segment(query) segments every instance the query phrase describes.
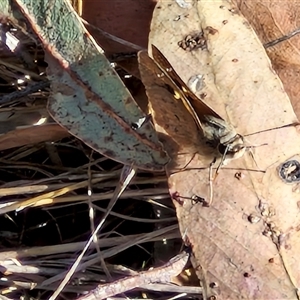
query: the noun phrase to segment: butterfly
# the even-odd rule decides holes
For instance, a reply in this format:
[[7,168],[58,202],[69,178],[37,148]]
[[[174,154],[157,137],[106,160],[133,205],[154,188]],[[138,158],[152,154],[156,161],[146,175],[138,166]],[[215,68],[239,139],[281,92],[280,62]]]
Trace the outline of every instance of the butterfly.
[[163,54],[156,46],[152,45],[152,56],[155,63],[162,72],[171,87],[179,96],[185,107],[192,116],[199,130],[202,132],[208,143],[217,148],[219,152],[222,156],[222,160],[221,164],[228,160],[236,159],[242,156],[247,148],[244,141],[244,137],[236,132],[232,125],[228,124],[221,116],[194,94],[191,90],[183,81]]

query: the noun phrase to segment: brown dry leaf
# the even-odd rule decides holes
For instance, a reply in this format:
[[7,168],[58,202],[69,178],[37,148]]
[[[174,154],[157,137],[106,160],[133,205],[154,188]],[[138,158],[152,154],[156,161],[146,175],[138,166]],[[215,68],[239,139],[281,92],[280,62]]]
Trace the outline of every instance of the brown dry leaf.
[[[141,1],[131,0],[112,0],[108,1],[104,0],[100,0],[96,1],[92,0],[84,0],[83,2],[82,17],[90,23],[95,26],[106,32],[124,40],[139,46],[143,48],[147,48],[147,41],[149,29],[149,25],[151,20],[151,13],[154,8],[156,0],[145,0]],[[95,37],[101,46],[109,55],[113,53],[126,53],[135,50],[110,39],[99,32],[91,28],[89,28],[94,37]]]
[[8,132],[0,136],[0,150],[11,149],[9,148],[20,147],[26,145],[38,143],[48,141],[54,141],[59,140],[70,135],[67,130],[66,130],[57,124],[50,123],[50,124],[41,125],[37,126],[30,126],[23,128],[19,128]]
[[[89,31],[105,51],[108,57],[115,56],[119,66],[126,70],[135,77],[139,78],[138,67],[136,58],[134,54],[136,50],[145,49],[147,45],[149,30],[149,25],[156,0],[145,0],[141,1],[131,0],[112,0],[108,1],[104,0],[100,0],[96,1],[92,0],[84,0],[83,2],[82,17],[91,24],[105,32],[110,34],[116,38],[110,37],[92,27],[88,26]],[[134,44],[137,47],[130,47],[130,43]],[[118,41],[117,37],[127,42]],[[133,57],[129,56],[133,53]]]
[[[153,75],[158,72],[150,66],[151,62],[141,56],[144,67],[141,72],[153,110],[153,117],[173,160],[168,168],[170,192],[174,199],[182,232],[192,245],[195,258],[194,265],[205,288],[207,296],[217,295],[222,299],[297,299],[297,290],[300,284],[300,266],[297,262],[300,249],[300,222],[298,198],[299,166],[283,169],[282,164],[292,160],[299,161],[300,137],[296,126],[281,127],[298,121],[279,79],[272,69],[263,47],[247,21],[226,1],[176,1],[159,1],[153,15],[149,44],[154,44],[161,50],[185,82],[195,75],[203,75],[203,87],[196,93],[207,103],[236,128],[237,132],[243,135],[274,128],[278,129],[259,133],[246,137],[247,144],[253,146],[268,143],[254,149],[255,162],[248,153],[223,168],[213,184],[214,198],[211,207],[203,207],[200,203],[192,204],[191,198],[196,195],[205,199],[209,198],[209,165],[214,154],[208,155],[204,143],[197,136],[197,131],[184,107],[179,103],[172,102],[172,96],[165,88],[165,84]],[[207,44],[207,49],[195,49],[190,52],[183,49],[177,45],[189,35],[198,38],[202,31]],[[278,176],[281,169],[282,176],[294,175],[295,182],[287,183]],[[178,172],[178,168],[183,168],[197,150],[193,159],[183,171]]]
[[[273,0],[265,1],[256,0],[252,1],[236,0],[234,1],[248,21],[252,25],[263,44],[267,46],[266,51],[272,62],[273,67],[282,81],[286,91],[290,98],[294,109],[297,116],[300,117],[300,103],[299,101],[300,91],[298,83],[300,79],[300,56],[299,52],[300,44],[300,34],[299,36],[300,22],[299,18],[300,10],[300,3],[296,0],[291,0],[286,2]],[[280,39],[285,36],[287,37],[284,40],[268,47],[268,43],[269,43]],[[295,32],[297,34],[291,34]]]

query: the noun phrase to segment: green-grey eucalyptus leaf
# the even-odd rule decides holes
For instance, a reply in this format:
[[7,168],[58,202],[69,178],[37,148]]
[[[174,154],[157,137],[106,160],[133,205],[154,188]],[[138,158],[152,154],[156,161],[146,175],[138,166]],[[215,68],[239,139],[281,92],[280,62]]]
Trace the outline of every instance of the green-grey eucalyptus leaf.
[[137,129],[135,125],[146,117],[133,98],[104,55],[103,51],[85,29],[80,19],[67,0],[15,0],[23,13],[42,42],[47,54],[48,70],[48,76],[51,83],[51,94],[48,104],[48,111],[59,124],[67,129],[75,136],[97,151],[110,158],[126,164],[133,164],[141,169],[162,170],[169,159],[159,142],[155,131],[151,122],[146,122]]

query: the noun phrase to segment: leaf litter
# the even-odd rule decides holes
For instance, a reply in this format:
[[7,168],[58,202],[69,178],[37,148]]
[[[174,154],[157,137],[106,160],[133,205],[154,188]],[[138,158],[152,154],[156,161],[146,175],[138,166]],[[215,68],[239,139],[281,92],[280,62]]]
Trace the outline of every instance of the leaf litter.
[[[77,254],[83,247],[93,225],[101,217],[107,202],[111,199],[120,174],[121,165],[108,159],[93,151],[79,140],[69,135],[67,131],[56,124],[47,113],[45,125],[33,125],[35,114],[28,113],[28,123],[24,122],[26,113],[19,112],[32,104],[33,111],[46,110],[46,101],[51,91],[48,84],[34,88],[36,81],[47,81],[45,74],[39,70],[45,71],[44,53],[36,37],[24,23],[20,26],[17,19],[4,20],[5,26],[22,41],[29,39],[28,47],[23,49],[23,54],[30,54],[33,61],[33,54],[38,53],[39,57],[33,65],[36,69],[25,84],[12,87],[20,76],[20,69],[16,54],[11,52],[10,62],[14,59],[13,64],[7,65],[2,74],[7,81],[7,92],[2,103],[2,111],[16,116],[10,122],[3,117],[3,122],[9,130],[2,133],[3,148],[1,152],[1,222],[3,231],[1,231],[1,265],[4,271],[1,297],[11,299],[27,296],[37,299],[47,299],[57,287],[74,261]],[[145,269],[142,260],[146,261],[151,257],[148,244],[158,243],[155,252],[159,250],[161,263],[162,240],[170,241],[167,247],[173,244],[171,240],[178,240],[178,227],[172,208],[160,203],[169,198],[165,184],[165,176],[160,173],[139,172],[128,190],[121,195],[122,202],[111,213],[106,225],[98,237],[97,244],[93,244],[81,263],[71,281],[65,288],[60,297],[71,299],[92,289],[105,278],[104,273],[95,249],[101,246],[101,257],[113,264],[106,267],[114,279],[130,274],[138,277],[139,273],[120,266],[125,262],[137,269]],[[155,284],[157,286],[145,285],[154,295],[164,290],[179,293],[200,291],[202,289]],[[159,217],[154,219],[150,215],[153,203],[159,207]],[[172,246],[163,260],[167,262],[171,253],[178,253],[177,248]],[[128,223],[132,234],[126,234],[122,227]],[[89,219],[88,200],[95,216]],[[141,251],[131,255],[128,249],[132,248]],[[10,93],[18,89],[23,90],[19,95]],[[28,73],[25,63],[23,67],[24,75]],[[141,209],[142,205],[147,206],[143,215]],[[169,217],[164,217],[166,211],[170,212]],[[135,296],[138,292],[133,291],[130,295]],[[26,89],[26,83],[33,88]],[[14,25],[20,29],[15,31]],[[11,143],[5,142],[11,138]],[[9,75],[14,78],[8,80]],[[131,229],[138,229],[136,233]],[[5,1],[0,5],[6,5]],[[150,207],[147,202],[152,203]]]
[[[182,8],[175,2],[159,1],[153,15],[149,40],[149,53],[153,44],[165,55],[185,83],[193,76],[202,75],[204,84],[196,94],[242,134],[246,137],[249,146],[267,145],[253,148],[255,161],[247,154],[223,167],[213,184],[214,198],[211,207],[204,207],[200,203],[192,204],[192,199],[209,197],[209,166],[214,155],[205,153],[207,148],[196,129],[190,116],[182,112],[183,105],[175,102],[173,96],[161,83],[157,84],[157,78],[145,84],[153,112],[156,129],[161,132],[162,141],[173,141],[165,147],[171,147],[170,155],[173,161],[168,166],[170,194],[173,196],[182,235],[193,246],[194,264],[208,297],[217,296],[223,299],[235,299],[242,296],[248,299],[298,299],[297,291],[300,281],[300,266],[296,263],[300,246],[298,229],[299,221],[297,193],[298,183],[288,184],[280,178],[279,173],[282,164],[291,160],[299,161],[299,137],[297,126],[298,121],[288,98],[278,77],[273,70],[263,47],[249,24],[229,2],[221,1],[210,2],[192,1],[190,8]],[[207,41],[207,49],[196,48],[186,52],[178,43],[196,32],[202,32]],[[160,101],[169,102],[167,111]],[[159,99],[160,90],[163,95]],[[182,173],[177,171],[183,167]]]
[[[57,156],[54,150],[49,152],[49,148],[47,149],[48,153],[51,157],[51,161],[52,160],[57,162],[52,166],[51,164],[39,163],[34,164],[30,161],[31,162],[25,164],[21,162],[22,158],[32,160],[32,156],[39,151],[45,147],[49,146],[42,143],[31,146],[26,146],[15,149],[12,151],[7,151],[3,154],[5,154],[6,162],[3,163],[1,169],[6,170],[6,176],[11,175],[13,168],[23,168],[27,173],[23,174],[22,172],[18,174],[18,180],[14,180],[10,182],[3,183],[3,188],[2,193],[12,193],[19,196],[15,198],[28,198],[28,193],[35,194],[36,197],[44,189],[47,191],[53,189],[62,188],[65,184],[66,180],[74,183],[80,181],[87,179],[86,164],[81,164],[83,165],[75,168],[65,165],[66,161],[64,160],[59,164],[59,160],[56,160]],[[50,268],[44,269],[40,267],[41,272],[45,272],[47,275],[51,271],[55,274],[61,273],[59,272],[62,270],[55,265],[59,262],[67,268],[70,266],[70,255],[66,253],[68,251],[73,253],[83,248],[83,244],[77,243],[71,243],[59,245],[59,243],[54,247],[32,247],[24,250],[12,251],[4,251],[2,257],[3,265],[6,258],[7,260],[6,268],[11,265],[11,260],[15,257],[19,258],[19,262],[22,257],[30,257],[31,264],[35,264],[36,267],[40,262],[39,256],[35,261],[32,257],[39,255],[50,255],[43,257],[44,261],[47,261],[54,264],[54,269],[50,270]],[[175,160],[174,159],[172,163],[176,166],[176,173],[178,170],[178,166],[181,167],[187,165],[187,163],[191,161],[192,156],[191,153],[199,152],[199,143],[197,135],[197,130],[194,123],[192,119],[189,115],[184,112],[184,107],[179,103],[173,104],[173,106],[178,106],[182,108],[182,112],[179,107],[178,113],[179,117],[181,112],[184,117],[180,118],[179,119],[185,122],[170,123],[169,126],[174,128],[180,136],[181,133],[181,139],[179,143],[175,138],[165,135],[161,135],[166,139],[172,142],[169,146],[176,153],[175,149],[181,149],[180,154],[185,154],[180,157],[183,161],[181,162]],[[102,189],[100,194],[97,189],[93,195],[94,199],[99,201],[105,199],[110,199],[112,195],[111,191],[107,192],[107,187],[115,187],[116,180],[115,168],[112,168],[112,173],[107,171],[107,162],[106,158],[100,157],[99,159],[95,159],[92,163],[93,167],[93,176],[108,176],[109,180],[105,180],[101,185],[101,181],[96,187]],[[248,220],[258,220],[264,218],[268,218],[274,214],[274,210],[277,214],[277,212],[274,208],[267,203],[262,200],[258,203],[257,211],[253,212],[249,215],[246,213],[243,216],[246,218],[248,215]],[[73,139],[69,140],[65,140],[62,142],[53,144],[54,149],[58,150],[59,156],[60,158],[63,152],[65,154],[65,147],[78,151],[78,147],[82,152],[84,156],[89,156],[88,151],[84,145]],[[75,190],[71,191],[67,194],[54,199],[53,204],[58,203],[66,203],[59,206],[63,207],[66,206],[68,202],[79,201],[85,201],[86,199],[85,187],[82,194],[82,190]],[[237,166],[231,164],[228,166],[232,167],[232,176],[234,175],[236,180],[242,181],[249,176],[245,170],[239,166],[239,168],[234,168]],[[153,182],[157,179],[156,185],[157,184],[165,179],[163,178],[160,179],[156,177],[146,178],[137,176],[134,187],[135,187],[139,184],[145,184]],[[21,282],[13,281],[15,282],[9,281],[7,282],[7,286],[13,286],[19,283],[21,284],[22,288],[17,287],[17,291],[24,291],[23,287],[30,289],[33,285],[31,284],[37,281],[36,275],[31,282],[30,284],[25,281]],[[275,250],[275,255],[267,260],[267,262],[267,268],[269,264],[272,265],[272,270],[277,269],[281,270],[281,266],[278,262],[278,254]],[[263,227],[264,231],[263,232],[266,235],[270,235],[272,240],[272,235],[274,232],[278,232],[276,228],[274,228],[274,223],[270,222],[266,222],[268,225]],[[141,197],[141,192],[139,189],[138,193],[134,190],[130,191],[124,193],[124,198],[129,197]],[[109,245],[110,241],[114,246],[114,242],[119,238],[115,237],[108,241],[104,238],[101,238],[101,246]],[[82,287],[84,286],[78,287],[76,284],[72,286],[73,291],[80,291],[87,290],[90,288],[88,286]],[[182,14],[179,14],[175,16],[174,20],[178,20],[182,19],[187,18],[190,12],[188,14],[186,11]],[[246,271],[242,274],[246,280],[251,283],[251,272]],[[208,282],[211,288],[218,289],[220,288],[218,281],[217,280],[213,282]],[[85,271],[85,279],[89,280],[92,278],[94,281],[97,278],[94,271],[90,276]],[[170,103],[169,109],[166,113],[174,118],[174,121],[176,121],[177,115],[172,114],[172,107]],[[16,268],[10,267],[12,269],[7,269],[8,271],[13,273],[10,276],[11,281],[16,275]],[[166,195],[166,191],[163,189],[155,189],[156,195]],[[150,189],[147,193],[147,189],[142,196],[149,199],[149,195],[155,191]],[[95,264],[97,259],[89,261],[89,268],[93,268],[95,271]],[[232,255],[228,258],[229,266],[234,266],[236,262],[232,260]],[[189,130],[184,130],[180,131],[182,124],[180,123],[186,123],[185,127],[190,125]],[[230,170],[222,169],[220,176],[226,172],[226,181]],[[282,143],[283,137],[281,134],[281,139],[277,144],[278,148],[282,148],[283,142]],[[207,160],[207,164],[203,164],[205,165],[205,177],[207,178],[208,171],[207,169],[207,165],[211,160]],[[197,204],[187,208],[192,215],[193,210]],[[251,181],[247,189],[245,189],[247,196],[247,192],[249,193],[249,189],[253,188]],[[45,94],[49,92],[46,90],[41,93],[40,97],[45,99]],[[19,270],[18,274],[22,274],[25,271],[22,265]],[[257,237],[261,232],[260,229],[256,231],[252,229],[253,233],[254,231]],[[231,220],[235,216],[234,212],[233,214],[228,214],[228,218]],[[186,200],[184,200],[184,196],[181,194],[178,200],[182,199],[186,205]],[[210,231],[211,229],[217,226],[213,223],[209,223],[211,226],[209,227]],[[293,192],[297,192],[297,186],[292,185]],[[57,176],[50,178],[51,174],[57,174],[54,172],[60,172]],[[260,221],[256,222],[251,221],[251,226],[254,225],[259,224]],[[223,116],[227,115],[222,113],[222,108],[219,109],[221,110],[216,110]],[[287,145],[295,150],[295,146],[291,143]],[[178,41],[183,40],[188,36],[183,35]],[[122,236],[118,241],[121,243],[125,241]],[[257,151],[261,149],[257,148],[255,151],[255,157],[257,160]],[[55,285],[49,285],[48,288],[55,289]],[[164,43],[157,45],[161,50]],[[218,186],[219,177],[215,183],[215,190],[217,184]],[[16,235],[12,232],[10,232],[11,238]],[[184,148],[186,144],[190,145],[188,149]],[[195,182],[193,176],[191,176],[191,182]],[[133,236],[128,236],[128,240],[132,240]],[[115,255],[115,252],[109,252],[109,255]],[[253,205],[249,205],[250,209],[249,210],[253,210]],[[218,215],[216,212],[216,217],[220,218],[221,212]],[[253,162],[251,159],[249,163],[252,167]],[[104,173],[100,175],[99,170],[104,171]],[[200,231],[199,236],[203,235],[203,231]],[[70,287],[68,285],[67,292],[70,292]],[[194,167],[198,169],[200,163]],[[189,165],[187,169],[184,173],[186,173],[191,165]],[[206,94],[200,93],[200,97],[205,95]],[[193,141],[191,144],[190,140],[191,135]],[[258,253],[262,252],[260,246]],[[167,55],[168,59],[172,60],[172,58]],[[197,78],[199,71],[195,73]],[[161,128],[164,126],[162,121],[161,123]],[[172,195],[176,198],[176,192]],[[196,220],[201,215],[202,214],[198,214]],[[203,228],[204,232],[207,232],[204,226]],[[218,268],[222,270],[222,264]],[[81,273],[78,273],[82,281]],[[24,189],[18,189],[23,186],[24,184]],[[223,223],[224,223],[226,218],[224,216]],[[62,256],[67,260],[63,261]],[[232,223],[229,227],[234,227]],[[190,199],[189,194],[186,198]],[[187,217],[188,221],[192,218]],[[271,176],[274,180],[274,174],[272,173],[273,177]],[[286,197],[283,197],[283,203]],[[29,207],[28,211],[29,213],[31,209]],[[295,240],[297,237],[295,234],[294,236]],[[24,258],[21,262],[24,264]],[[82,267],[84,268],[88,265],[87,264]],[[209,32],[213,32],[211,28]],[[51,138],[51,140],[55,140],[55,138]],[[72,157],[74,157],[74,153],[73,151]],[[31,172],[35,172],[33,176]],[[211,222],[211,218],[207,220]],[[253,238],[253,234],[249,239]],[[162,239],[158,236],[158,240]],[[30,269],[26,265],[27,270]],[[170,96],[166,96],[165,99],[166,99]],[[8,165],[11,161],[11,166]],[[76,229],[73,226],[73,231]],[[185,233],[189,232],[186,229]],[[169,237],[173,236],[170,233]],[[224,238],[221,234],[221,239]],[[104,253],[105,258],[107,253]],[[179,205],[177,202],[176,204],[178,207]],[[266,262],[264,259],[262,263]],[[64,272],[60,274],[63,276]],[[246,240],[247,236],[243,239]],[[40,285],[39,288],[43,289]],[[19,104],[18,100],[16,104]],[[251,133],[250,129],[248,133]],[[187,156],[191,156],[188,159]],[[111,177],[110,174],[114,174]],[[43,178],[44,175],[47,178]],[[187,180],[190,180],[188,176]],[[239,198],[241,195],[239,192]],[[74,207],[69,205],[68,207]],[[231,211],[232,209],[231,205],[230,207]],[[81,227],[82,225],[82,219],[81,221]],[[192,227],[196,227],[193,224]],[[73,232],[76,235],[77,232]],[[54,260],[50,260],[54,257]],[[12,295],[11,293],[6,295]],[[289,203],[286,204],[288,207]],[[17,214],[20,216],[21,213]],[[213,105],[210,103],[211,107]],[[186,149],[187,151],[183,153]],[[296,159],[298,157],[293,157]],[[201,159],[201,164],[203,161]],[[229,189],[231,189],[229,184]],[[172,237],[176,236],[176,232],[174,236]],[[208,243],[207,245],[212,245]],[[72,261],[74,260],[72,256]],[[99,268],[99,273],[101,270]],[[162,52],[165,54],[165,51]],[[29,99],[32,101],[32,98]],[[167,130],[170,131],[170,128]],[[272,138],[269,139],[272,141]],[[209,153],[204,154],[208,155]],[[27,177],[30,176],[30,179]],[[287,191],[290,193],[290,190]],[[246,212],[247,212],[247,207],[246,208]],[[237,62],[236,60],[233,62]],[[226,203],[228,204],[228,200]],[[128,216],[122,215],[126,217]],[[26,234],[27,232],[25,228]],[[274,250],[272,247],[272,251]],[[284,241],[283,239],[280,240]],[[29,278],[30,276],[26,277]]]

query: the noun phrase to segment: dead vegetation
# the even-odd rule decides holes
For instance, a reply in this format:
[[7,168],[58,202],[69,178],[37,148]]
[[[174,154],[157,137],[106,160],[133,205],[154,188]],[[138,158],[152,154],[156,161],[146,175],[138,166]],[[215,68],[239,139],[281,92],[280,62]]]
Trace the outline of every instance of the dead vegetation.
[[[73,3],[78,13],[94,25],[84,23],[103,48],[123,81],[141,107],[146,111],[148,95],[156,128],[173,163],[167,166],[167,173],[140,171],[120,198],[100,232],[80,263],[73,277],[60,294],[58,299],[99,299],[87,293],[100,284],[111,291],[107,295],[119,294],[134,288],[125,295],[134,298],[198,297],[203,292],[203,299],[238,299],[242,296],[247,299],[296,299],[299,283],[299,264],[295,263],[299,252],[299,205],[298,196],[299,162],[299,129],[295,126],[299,109],[298,24],[294,19],[298,6],[291,1],[287,6],[270,1],[269,6],[257,1],[222,1],[209,3],[201,1],[156,1],[160,4],[154,9],[155,1],[115,0],[113,7],[109,1],[84,0]],[[21,23],[3,16],[1,20],[0,69],[0,233],[1,299],[49,299],[64,278],[102,218],[118,184],[123,165],[107,158],[91,148],[58,124],[50,117],[46,105],[52,90],[45,72],[47,67],[41,42],[24,19]],[[254,160],[247,150],[244,156],[221,169],[216,181],[212,182],[210,174],[216,168],[209,168],[214,156],[210,148],[206,151],[195,123],[180,101],[174,101],[174,96],[156,75],[145,76],[143,82],[148,90],[146,94],[139,74],[136,51],[156,45],[185,83],[192,78],[200,79],[198,98],[209,105],[245,138],[245,143],[255,149]],[[177,254],[182,245],[181,237],[193,247],[193,262],[198,279],[192,284],[190,277],[181,276],[171,279],[167,270],[177,269],[168,260]],[[209,208],[203,206],[210,193],[213,201]],[[199,34],[205,47],[194,47]],[[165,281],[153,285],[156,279],[165,277]],[[182,47],[182,40],[192,47]],[[173,196],[176,212],[169,197]],[[143,273],[151,266],[156,267],[149,272]],[[182,286],[184,282],[195,287]],[[165,284],[170,281],[178,285]],[[284,177],[292,180],[284,182]]]
[[[118,182],[122,165],[106,158],[88,147],[53,121],[49,115],[46,108],[50,87],[45,71],[47,66],[44,60],[44,52],[40,43],[32,31],[27,31],[16,23],[3,18],[1,26],[0,79],[1,84],[0,107],[0,171],[1,221],[0,237],[1,251],[0,256],[2,277],[1,282],[1,297],[9,299],[48,299],[73,263],[101,218]],[[112,281],[161,264],[177,253],[181,246],[175,213],[168,194],[165,175],[161,173],[139,172],[129,187],[122,195],[106,222],[97,239],[88,251],[72,279],[61,294],[59,299],[76,299],[79,294],[92,290],[97,284]],[[136,86],[137,78],[125,79],[126,72],[120,70],[122,79],[127,80],[127,86]],[[148,294],[156,297],[163,293],[162,287]],[[140,294],[138,290],[127,295],[137,298]]]

